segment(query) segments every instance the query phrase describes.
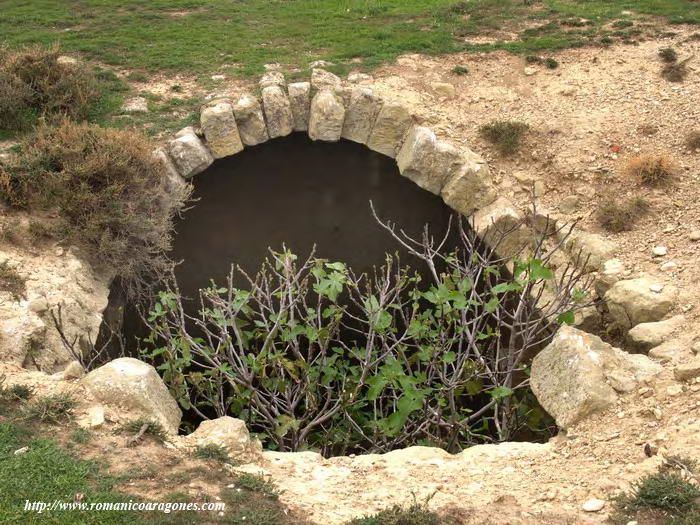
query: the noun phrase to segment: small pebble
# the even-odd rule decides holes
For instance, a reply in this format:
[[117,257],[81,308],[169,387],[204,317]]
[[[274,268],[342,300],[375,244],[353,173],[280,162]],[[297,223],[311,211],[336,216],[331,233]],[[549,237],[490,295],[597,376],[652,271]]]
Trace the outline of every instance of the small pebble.
[[30,447],[27,446],[23,447],[14,451],[14,454],[15,456],[20,455],[25,453],[30,449],[28,448]]
[[592,498],[583,504],[582,509],[587,512],[597,512],[601,510],[605,505],[605,501],[596,498]]
[[666,247],[664,246],[657,246],[653,248],[652,253],[655,257],[659,257],[664,256],[666,255],[668,251]]
[[689,239],[694,242],[700,241],[700,230],[696,230],[692,232],[691,232],[689,236]]

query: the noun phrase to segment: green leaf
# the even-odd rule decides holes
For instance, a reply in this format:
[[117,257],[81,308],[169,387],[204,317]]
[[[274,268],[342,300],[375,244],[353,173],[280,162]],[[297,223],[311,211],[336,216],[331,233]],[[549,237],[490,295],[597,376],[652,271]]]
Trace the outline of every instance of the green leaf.
[[561,314],[557,317],[556,322],[560,324],[564,324],[573,325],[575,322],[575,315],[573,311],[568,311]]
[[447,364],[452,363],[456,360],[456,353],[452,351],[449,351],[443,355],[442,361]]
[[486,392],[493,397],[491,398],[498,400],[506,398],[513,394],[513,390],[511,388],[503,386],[498,386]]
[[534,281],[542,279],[546,280],[553,279],[554,275],[552,271],[542,265],[542,261],[538,259],[531,259],[529,264],[530,266],[530,279]]

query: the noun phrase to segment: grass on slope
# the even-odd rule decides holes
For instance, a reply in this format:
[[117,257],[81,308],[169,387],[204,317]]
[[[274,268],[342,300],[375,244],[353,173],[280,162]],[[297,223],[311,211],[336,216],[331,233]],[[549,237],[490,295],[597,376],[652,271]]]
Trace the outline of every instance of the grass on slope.
[[[280,62],[290,67],[305,67],[315,59],[331,60],[346,66],[354,61],[370,68],[406,52],[447,53],[467,49],[483,50],[500,49],[523,53],[557,49],[597,42],[601,37],[627,39],[638,34],[637,21],[647,15],[659,17],[670,23],[700,23],[700,3],[684,0],[589,0],[584,2],[568,0],[477,0],[456,2],[452,0],[152,0],[87,0],[68,2],[61,0],[4,0],[0,21],[0,34],[5,42],[12,45],[60,41],[65,50],[81,52],[104,63],[149,71],[183,71],[202,74],[216,71],[238,75],[259,74],[264,63]],[[515,40],[475,46],[467,43],[464,38],[492,34],[502,29],[515,30],[519,36]],[[618,20],[616,28],[605,25]]]

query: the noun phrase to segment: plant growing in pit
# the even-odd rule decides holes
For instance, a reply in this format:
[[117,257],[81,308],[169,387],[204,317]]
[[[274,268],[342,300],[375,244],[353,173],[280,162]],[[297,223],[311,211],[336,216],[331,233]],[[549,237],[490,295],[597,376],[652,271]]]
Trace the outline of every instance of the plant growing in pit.
[[[572,231],[563,226],[555,232],[537,233],[531,245],[521,245],[510,274],[504,268],[508,260],[495,254],[501,246],[512,242],[522,223],[489,234],[490,250],[469,226],[457,220],[458,249],[451,253],[442,253],[450,232],[436,240],[427,229],[419,240],[404,236],[392,223],[381,223],[395,239],[426,264],[430,278],[426,282],[392,256],[370,275],[356,275],[344,264],[310,256],[302,260],[289,251],[273,252],[255,277],[232,269],[226,283],[201,290],[196,314],[186,307],[174,281],[162,292],[146,320],[151,332],[146,356],[154,359],[181,405],[203,417],[231,415],[242,418],[272,448],[283,450],[317,449],[328,455],[354,451],[385,451],[421,442],[456,450],[478,442],[508,440],[537,416],[538,408],[528,403],[528,359],[547,342],[559,324],[573,322],[574,310],[588,305],[578,299],[590,283],[574,263],[560,269],[556,279],[549,265]],[[247,285],[237,287],[235,275]]]

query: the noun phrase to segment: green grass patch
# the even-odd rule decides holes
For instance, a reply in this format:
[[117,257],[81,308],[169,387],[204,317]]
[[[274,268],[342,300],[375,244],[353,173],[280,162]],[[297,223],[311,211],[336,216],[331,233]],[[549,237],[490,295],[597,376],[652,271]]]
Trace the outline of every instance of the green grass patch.
[[[149,71],[183,71],[198,74],[216,71],[234,75],[252,75],[262,73],[264,63],[275,62],[298,68],[318,59],[334,60],[340,69],[352,59],[359,59],[364,66],[372,67],[409,52],[435,54],[470,49],[478,50],[503,49],[515,52],[561,49],[596,41],[603,26],[614,22],[617,28],[628,28],[637,20],[653,16],[671,23],[700,24],[700,4],[684,0],[590,0],[585,2],[546,0],[536,5],[518,0],[478,0],[458,2],[451,0],[304,0],[286,1],[254,0],[243,2],[224,0],[153,0],[146,3],[135,0],[87,0],[77,3],[68,3],[57,0],[39,0],[29,3],[18,0],[6,0],[0,22],[0,35],[11,45],[60,41],[66,50],[80,52],[103,63],[139,69],[141,75]],[[520,40],[483,46],[466,46],[464,37],[489,34],[505,29],[518,29],[524,22],[537,22],[541,27],[522,29]],[[623,15],[628,10],[634,14]]]

